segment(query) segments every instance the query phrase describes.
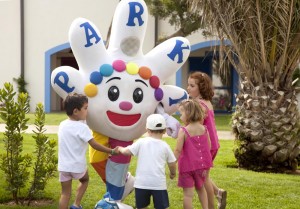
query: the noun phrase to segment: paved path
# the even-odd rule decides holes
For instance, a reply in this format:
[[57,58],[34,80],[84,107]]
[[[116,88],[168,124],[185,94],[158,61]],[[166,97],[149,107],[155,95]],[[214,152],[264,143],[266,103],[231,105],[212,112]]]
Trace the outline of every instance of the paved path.
[[[234,135],[229,131],[218,131],[218,135],[220,139],[225,139],[227,140],[234,139]],[[50,134],[56,134],[58,130],[58,126],[54,125],[45,125],[44,128],[46,129],[45,133]],[[29,125],[28,130],[27,128],[26,133],[33,133],[33,130],[35,130],[35,126],[33,125]],[[0,124],[0,132],[4,132],[5,130],[5,124]]]

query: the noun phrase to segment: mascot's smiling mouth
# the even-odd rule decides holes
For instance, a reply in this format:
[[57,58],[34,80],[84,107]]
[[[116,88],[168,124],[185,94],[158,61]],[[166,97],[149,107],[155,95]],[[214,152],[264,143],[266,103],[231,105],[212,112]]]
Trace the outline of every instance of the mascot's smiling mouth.
[[134,124],[140,119],[141,115],[142,114],[138,114],[128,115],[120,114],[109,111],[107,111],[107,115],[110,121],[114,124],[120,126],[130,126]]

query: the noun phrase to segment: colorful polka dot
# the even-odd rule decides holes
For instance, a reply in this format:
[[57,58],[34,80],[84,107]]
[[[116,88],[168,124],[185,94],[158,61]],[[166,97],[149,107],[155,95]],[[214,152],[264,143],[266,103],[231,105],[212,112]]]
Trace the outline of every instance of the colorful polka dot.
[[102,76],[107,77],[111,76],[114,70],[112,66],[113,65],[107,64],[103,64],[100,68],[100,72]]
[[84,91],[87,96],[89,97],[93,97],[97,95],[98,91],[98,89],[96,85],[92,83],[87,84],[84,88]]
[[103,77],[100,72],[96,71],[95,71],[91,73],[90,78],[90,82],[96,85],[100,84],[102,81]]
[[142,66],[141,68],[140,66],[139,73],[140,77],[146,80],[147,80],[152,76],[152,72],[148,67],[144,66]]
[[164,94],[161,88],[156,88],[158,89],[155,89],[154,95],[156,100],[159,101],[161,101],[164,95]]
[[152,88],[156,88],[155,89],[159,87],[160,83],[160,81],[158,77],[156,76],[151,76],[150,81],[149,81]]
[[120,60],[115,60],[112,65],[115,70],[119,72],[121,72],[125,70],[126,70],[126,65],[124,61]]
[[138,74],[139,70],[139,68],[137,64],[132,62],[128,62],[130,63],[127,63],[126,67],[126,71],[130,74],[133,75]]
[[95,71],[90,74],[90,83],[85,86],[84,89],[85,94],[89,97],[93,97],[97,95],[98,91],[97,85],[101,84],[103,77],[108,77],[112,75],[114,71],[121,72],[126,71],[128,74],[133,75],[139,74],[140,77],[146,80],[149,80],[150,86],[155,89],[154,92],[154,96],[157,101],[161,101],[162,100],[164,95],[163,91],[160,87],[159,89],[160,84],[160,80],[156,75],[152,76],[152,71],[149,67],[143,66],[139,67],[136,63],[132,62],[127,63],[127,64],[122,60],[116,60],[111,64],[113,65],[108,64],[104,64],[100,66],[99,71]]

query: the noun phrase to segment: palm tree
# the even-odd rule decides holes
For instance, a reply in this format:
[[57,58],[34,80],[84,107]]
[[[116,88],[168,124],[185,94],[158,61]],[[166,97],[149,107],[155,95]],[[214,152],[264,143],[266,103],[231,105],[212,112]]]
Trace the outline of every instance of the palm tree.
[[300,52],[300,0],[189,0],[192,8],[198,10],[203,16],[203,20],[212,33],[216,33],[221,40],[229,40],[230,44],[221,46],[226,52],[226,56],[235,67],[240,76],[240,91],[236,98],[237,103],[232,122],[236,145],[234,151],[235,156],[240,167],[255,170],[270,170],[279,172],[297,168],[298,164],[297,159],[300,149],[299,113],[297,107],[296,93],[300,90],[291,84],[293,73],[299,64]]

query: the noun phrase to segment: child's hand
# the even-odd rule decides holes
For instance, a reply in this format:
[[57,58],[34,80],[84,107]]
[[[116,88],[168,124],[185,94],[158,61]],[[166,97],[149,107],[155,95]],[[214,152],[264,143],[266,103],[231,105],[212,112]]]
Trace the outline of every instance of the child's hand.
[[133,155],[130,150],[126,147],[123,147],[119,146],[118,149],[119,153],[126,156]]
[[116,155],[120,154],[119,146],[116,146],[113,150],[112,148],[111,155]]
[[174,179],[176,177],[176,173],[170,173],[170,179]]

